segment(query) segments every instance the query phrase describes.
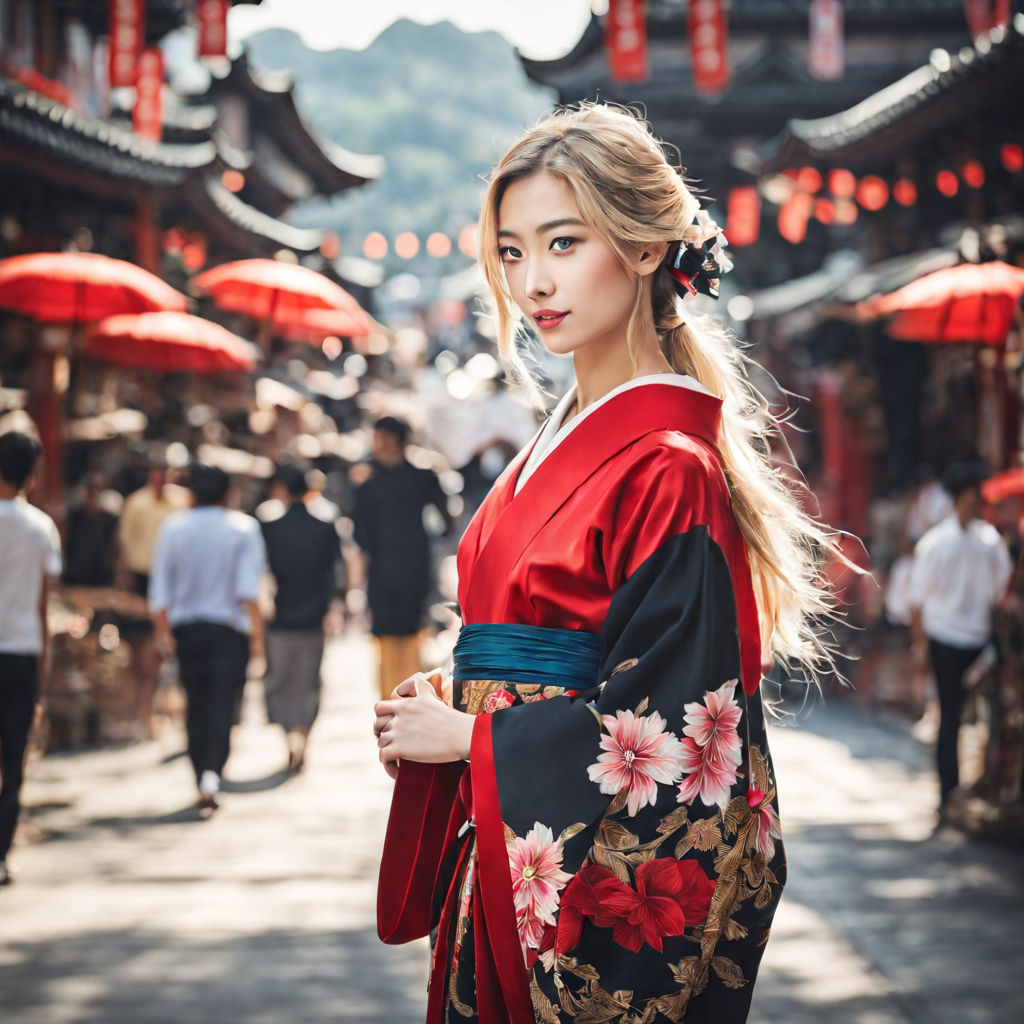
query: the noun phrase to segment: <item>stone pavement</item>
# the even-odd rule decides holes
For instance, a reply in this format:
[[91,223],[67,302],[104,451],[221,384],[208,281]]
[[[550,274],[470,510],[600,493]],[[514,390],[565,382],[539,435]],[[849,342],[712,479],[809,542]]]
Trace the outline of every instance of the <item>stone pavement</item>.
[[[191,809],[191,778],[178,735],[125,749],[43,758],[29,769],[27,840],[15,851],[18,882],[0,893],[0,1020],[5,1024],[302,1024],[319,1021],[400,1024],[423,1021],[426,943],[386,948],[377,941],[373,921],[375,876],[391,784],[376,762],[368,715],[372,694],[370,648],[360,637],[330,643],[324,706],[303,775],[290,779],[279,769],[286,753],[279,734],[259,721],[258,688],[251,689],[226,774],[232,783],[214,820],[199,823]],[[1019,932],[1024,906],[1020,851],[979,845],[954,834],[931,835],[934,784],[928,755],[901,726],[888,725],[835,698],[798,727],[772,730],[791,874],[755,997],[751,1024],[990,1024],[1024,1020],[1024,969]]]

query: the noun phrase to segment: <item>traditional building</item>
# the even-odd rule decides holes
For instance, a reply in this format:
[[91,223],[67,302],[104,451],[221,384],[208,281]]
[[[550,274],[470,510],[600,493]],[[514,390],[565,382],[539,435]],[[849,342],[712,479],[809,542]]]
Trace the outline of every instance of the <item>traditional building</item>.
[[[556,91],[560,104],[593,98],[640,106],[661,137],[679,148],[683,165],[708,188],[709,198],[723,200],[733,186],[754,181],[739,154],[754,150],[781,130],[790,118],[816,118],[849,107],[919,66],[936,46],[955,51],[969,41],[962,0],[850,0],[845,3],[845,69],[840,77],[830,80],[817,79],[808,68],[808,5],[806,0],[733,0],[728,6],[728,61],[731,71],[727,87],[718,95],[706,95],[695,88],[687,21],[688,0],[646,0],[649,77],[643,82],[620,85],[613,79],[603,43],[604,20],[595,15],[576,46],[563,57],[543,62],[521,58],[528,77]],[[739,262],[736,274],[749,285],[765,284],[816,268],[811,261],[801,262],[800,253],[756,254]]]

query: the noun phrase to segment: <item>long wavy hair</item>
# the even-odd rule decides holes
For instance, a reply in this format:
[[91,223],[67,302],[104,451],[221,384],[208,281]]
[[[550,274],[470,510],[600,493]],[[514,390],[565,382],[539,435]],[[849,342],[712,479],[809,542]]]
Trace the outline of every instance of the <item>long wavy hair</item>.
[[[844,561],[834,532],[804,512],[792,483],[771,460],[771,442],[781,440],[780,423],[747,374],[751,364],[734,337],[712,318],[686,315],[666,265],[654,272],[650,287],[639,287],[627,330],[629,350],[651,314],[662,352],[674,370],[691,376],[724,401],[719,448],[730,490],[733,513],[745,539],[764,636],[773,655],[806,668],[813,676],[835,668],[830,631],[823,626],[835,615],[835,603],[823,574],[823,562],[832,554]],[[509,290],[498,250],[498,210],[506,189],[513,182],[543,170],[562,176],[571,188],[583,219],[606,239],[631,274],[627,251],[688,238],[700,206],[679,166],[670,161],[648,124],[630,109],[606,104],[585,103],[558,110],[526,133],[494,167],[479,222],[481,265],[492,296],[500,353],[510,376],[541,395],[522,353],[523,321]]]

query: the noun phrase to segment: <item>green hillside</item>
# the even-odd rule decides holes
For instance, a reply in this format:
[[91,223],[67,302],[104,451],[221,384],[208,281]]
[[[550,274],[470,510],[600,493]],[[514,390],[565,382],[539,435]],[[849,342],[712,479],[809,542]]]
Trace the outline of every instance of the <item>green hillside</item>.
[[[554,95],[528,82],[511,45],[497,33],[465,33],[447,22],[426,26],[405,20],[394,23],[365,50],[312,51],[290,30],[270,30],[252,36],[245,42],[256,66],[294,73],[298,105],[309,125],[355,152],[383,154],[389,163],[385,176],[377,182],[342,195],[331,203],[306,204],[291,217],[302,226],[321,225],[338,233],[346,252],[359,255],[364,235],[377,229],[392,239],[401,231],[413,230],[422,240],[438,229],[452,235],[476,219],[483,185],[481,178],[518,133],[551,108]],[[456,251],[445,261],[422,255],[411,263],[389,257],[388,270],[411,269],[431,274],[448,273],[467,265],[467,258]]]

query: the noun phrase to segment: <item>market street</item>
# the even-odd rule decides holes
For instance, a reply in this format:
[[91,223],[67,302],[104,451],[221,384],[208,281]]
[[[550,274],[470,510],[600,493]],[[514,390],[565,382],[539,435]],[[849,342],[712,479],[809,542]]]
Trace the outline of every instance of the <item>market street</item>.
[[[285,753],[280,736],[259,721],[258,690],[250,693],[228,767],[223,807],[209,823],[195,820],[189,770],[178,735],[121,749],[48,757],[31,765],[25,792],[27,832],[15,854],[18,882],[0,894],[0,1007],[4,1024],[178,1024],[341,1021],[416,1024],[423,1019],[426,942],[391,948],[377,942],[373,921],[377,863],[391,784],[377,764],[370,730],[371,650],[365,639],[348,637],[329,645],[325,701],[304,774],[291,780],[280,769]],[[867,1024],[1001,1022],[1024,1019],[1019,923],[1024,913],[1024,887],[1018,850],[981,845],[953,833],[931,834],[935,789],[928,752],[911,739],[906,725],[881,722],[846,700],[832,699],[798,728],[775,728],[772,733],[789,855],[789,883],[763,965],[751,1020],[765,1024]]]

